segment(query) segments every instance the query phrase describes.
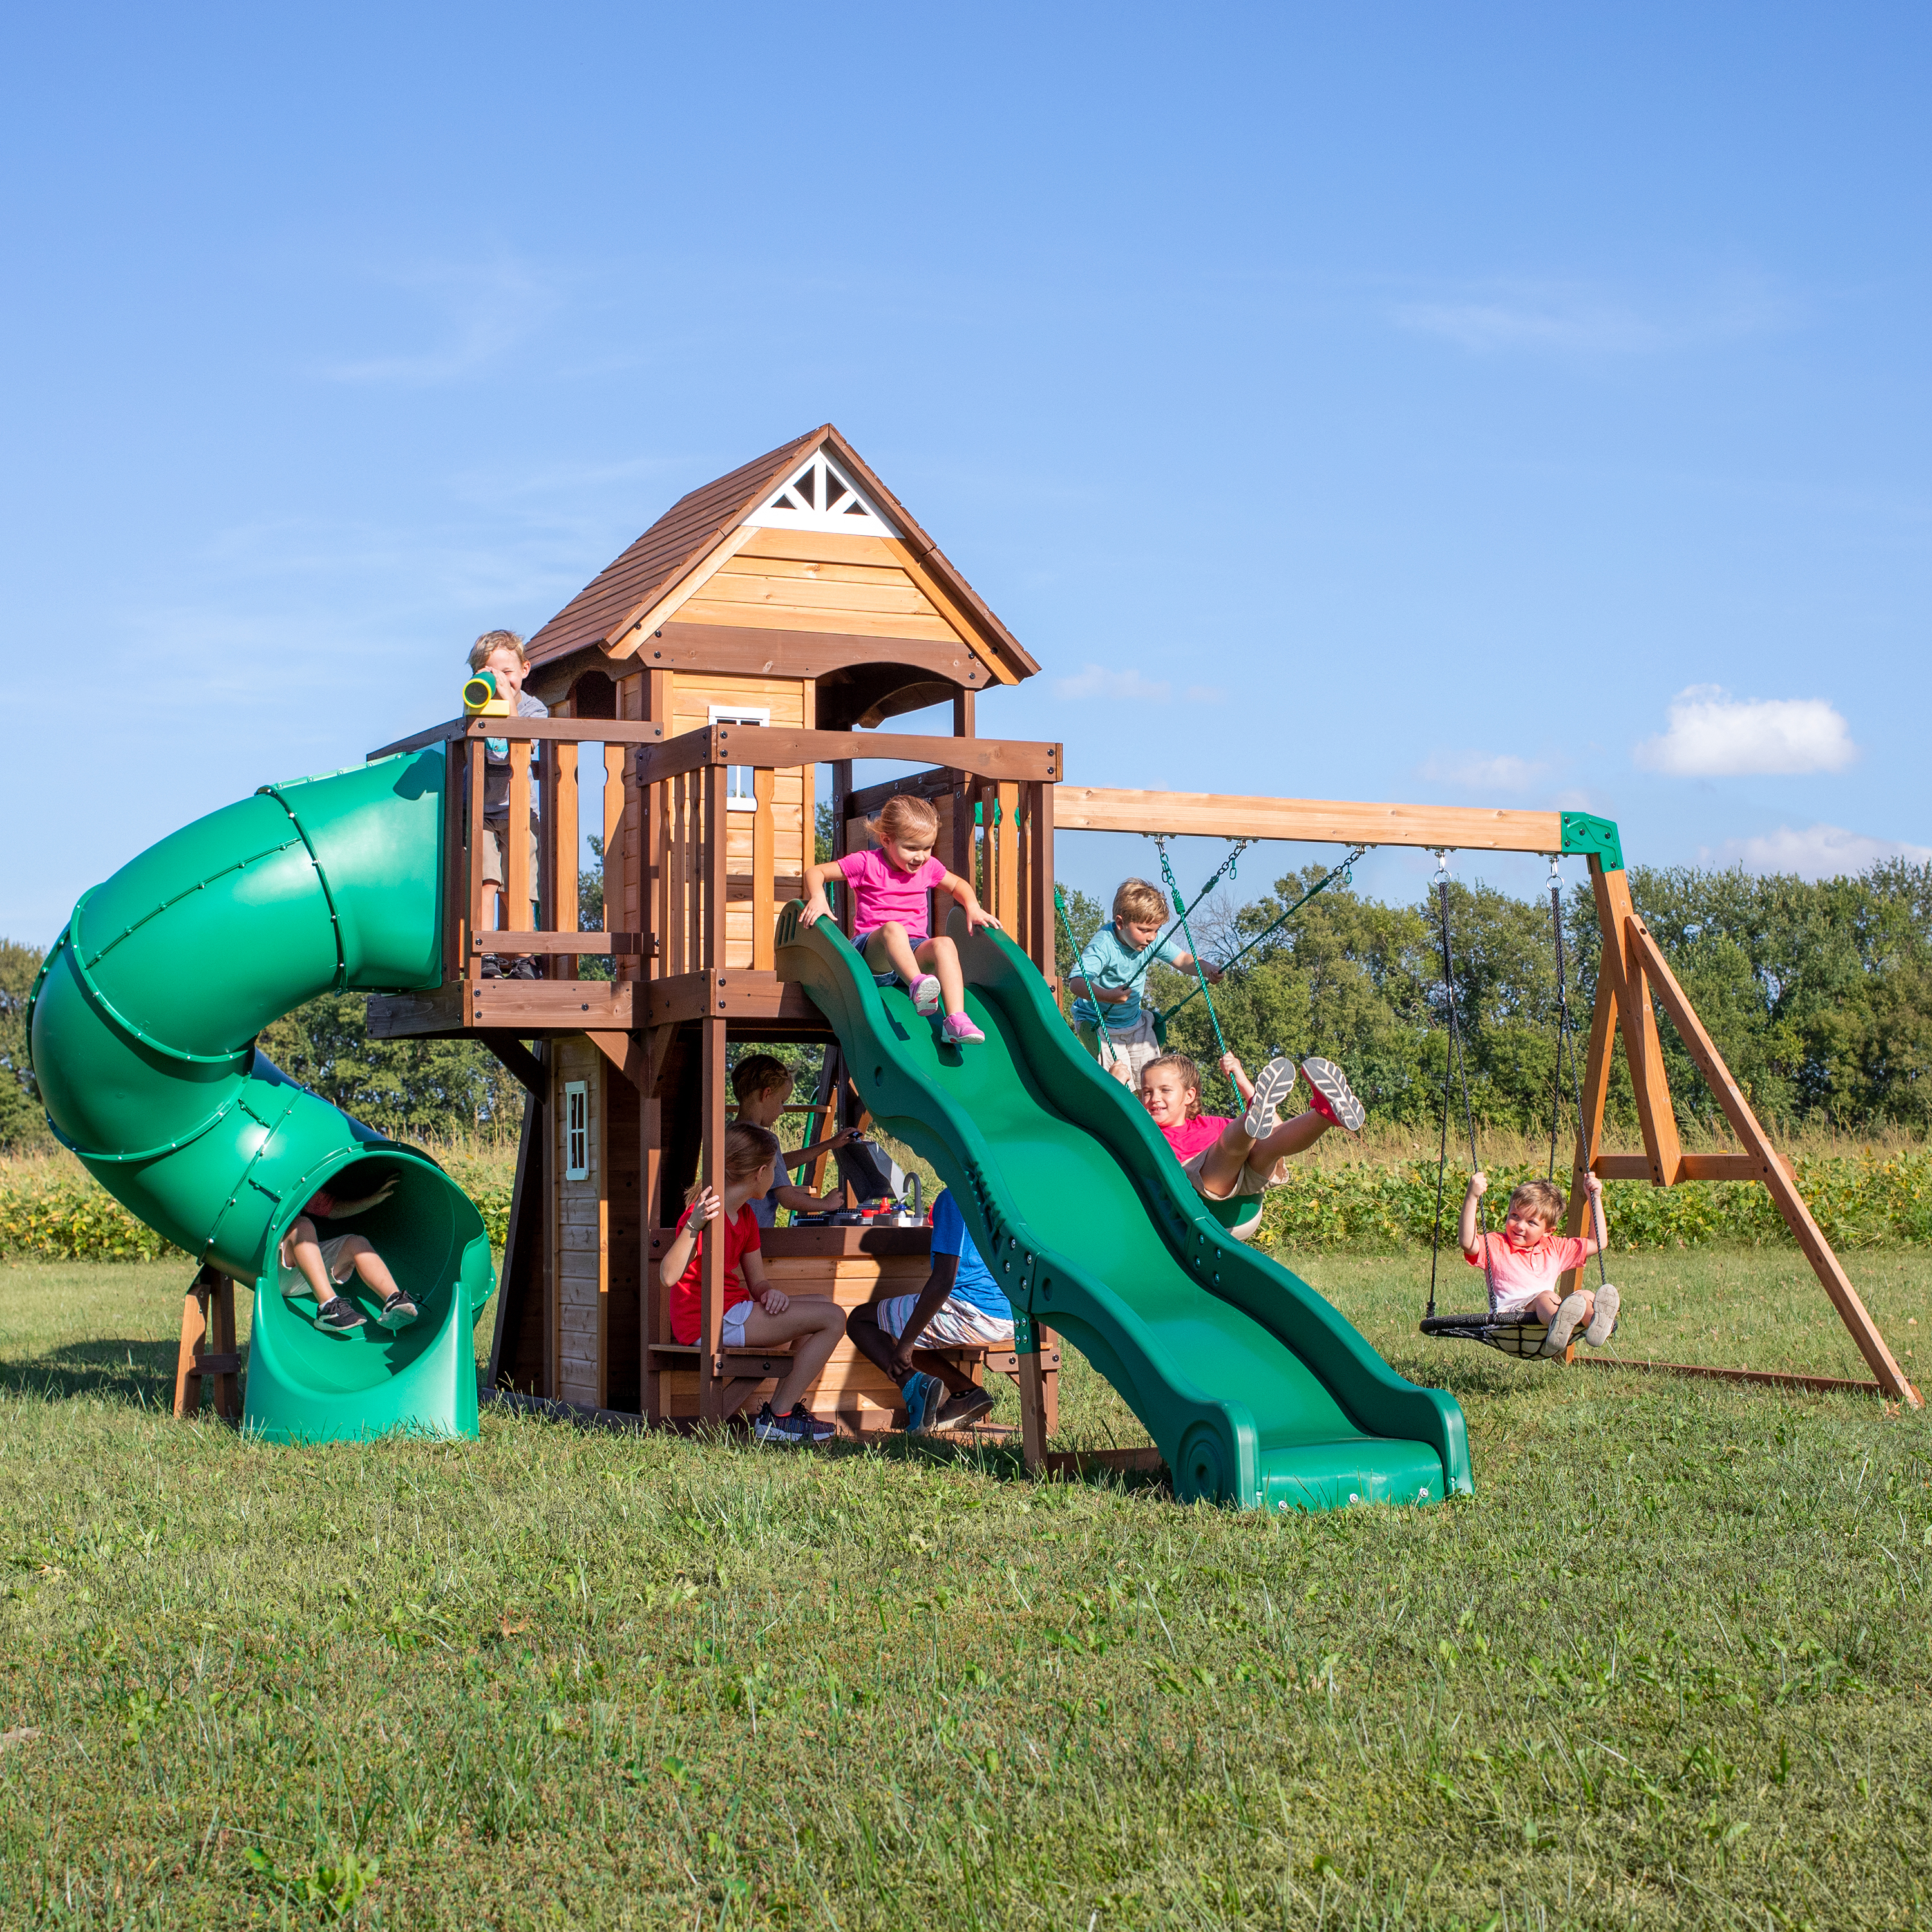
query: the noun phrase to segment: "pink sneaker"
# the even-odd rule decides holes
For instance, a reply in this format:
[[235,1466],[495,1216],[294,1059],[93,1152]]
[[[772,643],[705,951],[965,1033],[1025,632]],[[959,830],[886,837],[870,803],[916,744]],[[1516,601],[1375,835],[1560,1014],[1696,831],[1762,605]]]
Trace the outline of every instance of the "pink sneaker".
[[928,1017],[939,1010],[941,998],[941,988],[935,975],[922,974],[910,982],[909,989],[916,1013]]
[[948,1042],[956,1044],[984,1043],[985,1034],[964,1012],[946,1016],[943,1030]]

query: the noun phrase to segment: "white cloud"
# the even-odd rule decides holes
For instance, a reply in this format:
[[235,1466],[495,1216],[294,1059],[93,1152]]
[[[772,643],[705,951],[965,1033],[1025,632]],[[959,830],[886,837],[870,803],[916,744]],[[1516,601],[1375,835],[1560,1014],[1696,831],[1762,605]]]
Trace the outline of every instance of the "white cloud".
[[1432,754],[1419,769],[1422,778],[1472,791],[1515,793],[1529,790],[1546,773],[1547,766],[1508,754],[1472,753]]
[[1747,283],[1674,305],[1663,303],[1645,310],[1619,298],[1572,284],[1505,283],[1463,298],[1417,302],[1397,307],[1394,318],[1402,328],[1442,338],[1474,354],[1526,350],[1597,355],[1639,355],[1667,352],[1761,332],[1786,320],[1787,307],[1762,286]]
[[1148,680],[1136,669],[1114,670],[1089,662],[1077,674],[1054,680],[1055,694],[1063,698],[1078,700],[1100,698],[1163,703],[1170,700],[1172,686],[1165,680]]
[[1190,686],[1184,694],[1186,701],[1196,704],[1214,705],[1225,703],[1227,694],[1224,688],[1217,686],[1196,684]]
[[1840,770],[1860,755],[1844,717],[1824,698],[1736,700],[1716,685],[1691,686],[1679,693],[1668,706],[1666,732],[1639,743],[1633,754],[1638,765],[1672,776],[1702,777],[1754,775],[1791,775]]
[[1793,874],[1810,879],[1858,874],[1880,861],[1900,856],[1915,864],[1932,860],[1932,848],[1899,840],[1878,838],[1822,822],[1802,830],[1783,826],[1768,835],[1729,841],[1720,848],[1701,850],[1700,861],[1738,866],[1757,874]]

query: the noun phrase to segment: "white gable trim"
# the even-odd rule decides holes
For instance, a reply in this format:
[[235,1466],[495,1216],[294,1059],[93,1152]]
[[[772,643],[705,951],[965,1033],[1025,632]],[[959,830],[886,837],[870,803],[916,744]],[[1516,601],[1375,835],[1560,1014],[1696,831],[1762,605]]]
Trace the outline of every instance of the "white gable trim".
[[895,538],[902,534],[892,521],[870,500],[823,447],[745,519],[745,526],[839,530]]

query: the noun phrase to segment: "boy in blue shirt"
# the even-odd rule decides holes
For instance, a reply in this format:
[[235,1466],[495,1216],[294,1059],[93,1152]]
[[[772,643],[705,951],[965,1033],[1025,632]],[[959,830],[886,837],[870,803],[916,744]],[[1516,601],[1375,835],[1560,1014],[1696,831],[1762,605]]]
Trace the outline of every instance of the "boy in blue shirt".
[[[951,1361],[922,1346],[992,1344],[1011,1348],[1016,1335],[1011,1305],[978,1253],[950,1190],[939,1196],[932,1213],[932,1273],[920,1294],[892,1297],[856,1308],[848,1318],[847,1334],[859,1352],[898,1384],[907,1403],[909,1433],[956,1429],[982,1416],[992,1407],[992,1396]],[[915,1366],[915,1353],[925,1366]]]
[[[1132,878],[1123,883],[1114,896],[1111,923],[1102,926],[1083,950],[1068,976],[1068,986],[1076,996],[1072,1012],[1082,1046],[1124,1084],[1138,1090],[1144,1067],[1162,1052],[1155,1034],[1152,1015],[1142,1006],[1139,996],[1147,969],[1156,958],[1185,973],[1196,970],[1196,958],[1181,944],[1178,932],[1154,946],[1169,907],[1160,889],[1144,880]],[[1200,968],[1211,984],[1221,981],[1220,970],[1204,963]]]

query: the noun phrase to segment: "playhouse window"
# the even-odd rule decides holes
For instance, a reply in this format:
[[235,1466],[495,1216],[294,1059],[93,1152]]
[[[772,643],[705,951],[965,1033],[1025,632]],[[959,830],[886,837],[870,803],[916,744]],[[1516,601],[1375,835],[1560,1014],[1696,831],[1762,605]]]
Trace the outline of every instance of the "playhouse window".
[[[733,766],[728,768],[726,804],[728,811],[754,812],[757,809],[754,767]],[[771,720],[770,708],[736,708],[714,706],[710,708],[708,722],[712,724],[740,724],[768,728]]]
[[574,1180],[588,1179],[590,1172],[588,1137],[587,1083],[580,1082],[566,1082],[565,1090],[565,1178]]

